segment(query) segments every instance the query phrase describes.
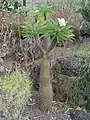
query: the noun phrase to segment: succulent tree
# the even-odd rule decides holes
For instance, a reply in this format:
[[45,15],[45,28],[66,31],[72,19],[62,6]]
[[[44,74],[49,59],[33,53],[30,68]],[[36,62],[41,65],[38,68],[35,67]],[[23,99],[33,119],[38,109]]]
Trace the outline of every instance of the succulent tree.
[[[53,96],[52,86],[50,82],[49,68],[48,61],[48,56],[49,52],[53,49],[56,43],[61,40],[69,40],[73,39],[73,35],[74,36],[71,29],[70,28],[65,22],[64,18],[60,19],[58,17],[58,20],[56,22],[54,21],[50,18],[50,14],[52,10],[52,6],[42,5],[36,10],[35,9],[33,13],[33,17],[32,21],[26,21],[26,23],[22,26],[23,30],[23,33],[31,37],[34,37],[37,45],[39,47],[43,54],[41,60],[41,67],[40,82],[41,84],[40,89],[40,93],[39,106],[42,111],[50,111],[51,109],[52,104]],[[42,45],[38,42],[40,42],[40,38],[41,40],[43,36],[44,42],[44,46],[40,46]],[[49,45],[48,42],[50,37],[51,42]]]

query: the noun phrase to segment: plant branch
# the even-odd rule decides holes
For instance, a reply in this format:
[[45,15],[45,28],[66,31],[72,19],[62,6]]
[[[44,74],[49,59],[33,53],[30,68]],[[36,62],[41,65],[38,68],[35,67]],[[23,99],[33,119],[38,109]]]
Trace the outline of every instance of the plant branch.
[[57,39],[54,38],[48,48],[48,53],[54,48],[57,42]]
[[43,53],[44,54],[46,54],[46,52],[42,46],[41,46],[39,42],[40,40],[39,36],[36,36],[35,39],[35,41],[37,45]]

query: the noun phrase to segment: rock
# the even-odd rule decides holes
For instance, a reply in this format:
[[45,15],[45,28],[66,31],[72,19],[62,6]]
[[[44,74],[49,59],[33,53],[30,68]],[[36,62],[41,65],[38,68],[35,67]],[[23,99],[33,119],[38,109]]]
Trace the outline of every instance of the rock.
[[90,120],[90,114],[80,110],[70,110],[70,116],[72,120]]
[[54,73],[56,71],[58,72],[56,73],[60,72],[62,74],[70,76],[77,76],[78,75],[78,71],[81,59],[80,58],[73,55],[68,57],[64,57],[57,59],[57,60],[53,66],[53,69],[55,69]]
[[90,29],[88,25],[89,25],[89,23],[83,20],[81,23],[80,32],[80,36],[86,38],[90,38]]
[[82,37],[86,37],[86,38],[90,37],[90,29],[85,28],[81,28],[80,31],[80,36]]

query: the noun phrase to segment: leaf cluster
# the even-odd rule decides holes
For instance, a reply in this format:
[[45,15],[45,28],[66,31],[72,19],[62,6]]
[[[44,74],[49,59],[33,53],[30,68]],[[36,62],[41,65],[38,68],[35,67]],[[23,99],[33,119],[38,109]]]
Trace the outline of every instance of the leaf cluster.
[[[71,28],[72,27],[68,25],[64,26],[61,27],[58,22],[58,21],[51,20],[53,19],[49,17],[51,16],[49,16],[46,20],[44,19],[44,21],[42,22],[40,21],[41,17],[40,15],[41,15],[42,13],[44,18],[46,17],[44,15],[48,15],[46,14],[51,13],[51,7],[45,5],[41,5],[37,10],[39,11],[35,13],[35,10],[32,11],[33,14],[32,17],[33,18],[32,21],[28,19],[24,25],[22,26],[23,30],[23,33],[27,35],[32,37],[33,36],[41,35],[44,36],[50,36],[48,37],[52,36],[58,40],[56,41],[63,40],[69,40],[73,39],[74,36],[73,31]],[[37,18],[36,22],[35,20],[35,15]]]
[[60,26],[58,23],[58,21],[55,22],[54,20],[50,19],[46,21],[43,27],[42,34],[45,34],[47,36],[52,36],[56,38],[58,40],[56,41],[65,40],[69,40],[73,39],[74,36],[72,32],[73,32],[73,30],[69,28],[72,27],[68,25],[64,26]]
[[41,4],[39,8],[38,9],[40,14],[41,14],[45,13],[46,15],[52,13],[52,6],[47,5],[45,4]]

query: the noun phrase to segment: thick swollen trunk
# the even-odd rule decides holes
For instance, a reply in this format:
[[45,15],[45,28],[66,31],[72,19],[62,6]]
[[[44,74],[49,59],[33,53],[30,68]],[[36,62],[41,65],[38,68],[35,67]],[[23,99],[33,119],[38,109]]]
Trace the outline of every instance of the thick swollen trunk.
[[40,81],[41,85],[40,90],[40,104],[39,105],[41,110],[44,112],[47,111],[45,112],[50,111],[51,111],[53,97],[52,86],[50,82],[49,68],[48,63],[47,54],[44,54],[42,58],[41,65],[41,70]]
[[[48,40],[45,36],[44,40],[44,44],[43,49],[41,45],[40,47],[40,43],[39,45],[37,41],[38,48],[39,47],[43,53],[41,60],[41,64],[40,79],[40,85],[41,83],[40,87],[39,96],[37,103],[37,104],[41,111],[45,112],[50,111],[51,111],[53,97],[52,86],[50,82],[49,68],[48,59],[48,52],[47,54],[48,50]],[[35,38],[38,40],[38,37]]]

